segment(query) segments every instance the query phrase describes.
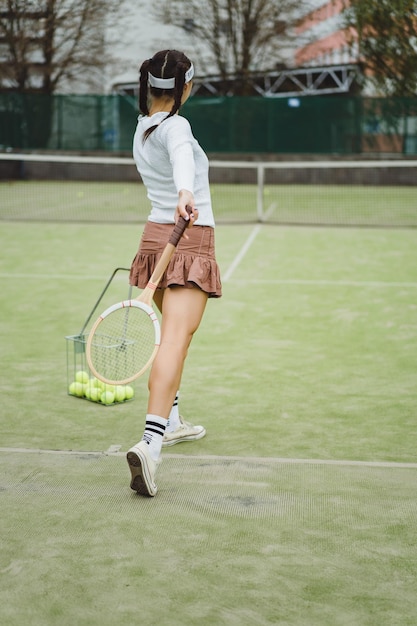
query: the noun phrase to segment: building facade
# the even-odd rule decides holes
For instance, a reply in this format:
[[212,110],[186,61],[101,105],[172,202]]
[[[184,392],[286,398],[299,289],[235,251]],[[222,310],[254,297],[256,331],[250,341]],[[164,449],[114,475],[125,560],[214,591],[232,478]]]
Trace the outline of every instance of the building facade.
[[353,34],[344,27],[343,18],[343,12],[348,4],[348,0],[313,0],[312,9],[300,19],[296,29],[296,35],[303,44],[295,50],[294,63],[297,67],[334,65],[358,63],[358,47],[355,42],[351,42]]

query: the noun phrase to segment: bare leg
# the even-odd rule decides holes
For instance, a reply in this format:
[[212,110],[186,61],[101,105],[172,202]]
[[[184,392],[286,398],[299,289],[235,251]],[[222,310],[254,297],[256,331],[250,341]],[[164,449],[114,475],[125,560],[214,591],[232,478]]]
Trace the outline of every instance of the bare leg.
[[[163,307],[161,344],[153,363],[149,379],[149,388],[148,413],[168,419],[176,393],[180,386],[181,379],[184,363],[191,340],[201,321],[208,298],[207,294],[197,288],[172,287],[165,290],[163,294]],[[156,305],[162,304],[162,297],[161,302]]]

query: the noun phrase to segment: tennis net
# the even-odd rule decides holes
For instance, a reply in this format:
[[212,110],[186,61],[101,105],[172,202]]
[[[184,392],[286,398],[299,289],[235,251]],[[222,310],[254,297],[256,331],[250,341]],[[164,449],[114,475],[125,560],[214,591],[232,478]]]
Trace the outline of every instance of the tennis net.
[[[210,160],[210,173],[212,197],[217,223],[261,222],[282,224],[417,227],[417,161],[407,159],[371,161],[367,160],[287,161],[228,161]],[[144,222],[149,214],[149,202],[132,159],[122,157],[0,153],[0,220],[17,221],[117,222],[121,223]]]

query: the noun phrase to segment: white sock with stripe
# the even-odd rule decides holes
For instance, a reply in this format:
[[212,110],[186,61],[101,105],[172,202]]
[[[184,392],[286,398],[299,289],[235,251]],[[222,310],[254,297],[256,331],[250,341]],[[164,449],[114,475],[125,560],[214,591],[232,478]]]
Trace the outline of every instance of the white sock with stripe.
[[149,451],[151,458],[155,461],[157,461],[160,455],[163,437],[167,424],[167,420],[159,416],[151,414],[147,414],[145,428],[142,440],[146,442],[149,446]]
[[178,428],[180,424],[178,403],[179,397],[179,391],[178,391],[175,398],[169,417],[166,428],[166,432],[174,432]]

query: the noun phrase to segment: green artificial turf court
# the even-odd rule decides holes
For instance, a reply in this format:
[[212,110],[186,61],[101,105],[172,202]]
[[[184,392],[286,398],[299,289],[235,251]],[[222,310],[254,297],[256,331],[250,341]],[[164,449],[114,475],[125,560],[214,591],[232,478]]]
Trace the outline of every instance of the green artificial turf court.
[[415,487],[416,468],[295,463],[250,457],[226,458],[200,455],[196,451],[179,455],[166,454],[160,470],[160,491],[154,499],[139,498],[121,487],[125,480],[124,459],[117,455],[2,453],[2,499],[7,502],[6,517],[2,515],[2,585],[0,590],[2,623],[12,625],[20,623],[78,625],[84,626],[139,623],[193,626],[197,623],[208,625],[294,624],[298,626],[371,625],[414,625],[416,608]]
[[[158,477],[159,494],[153,499],[140,498],[130,490],[125,452],[141,435],[146,404],[146,378],[135,383],[135,400],[108,408],[67,395],[66,335],[77,334],[115,267],[129,267],[143,226],[92,223],[2,222],[0,231],[1,256],[0,283],[1,492],[0,618],[2,624],[65,625],[156,624],[181,625],[412,626],[416,623],[417,405],[417,231],[410,229],[311,228],[248,224],[217,226],[217,248],[224,281],[224,298],[208,303],[206,315],[190,350],[182,386],[181,411],[187,419],[207,426],[206,438],[167,450]],[[128,289],[123,272],[112,282],[103,304],[125,297]]]

